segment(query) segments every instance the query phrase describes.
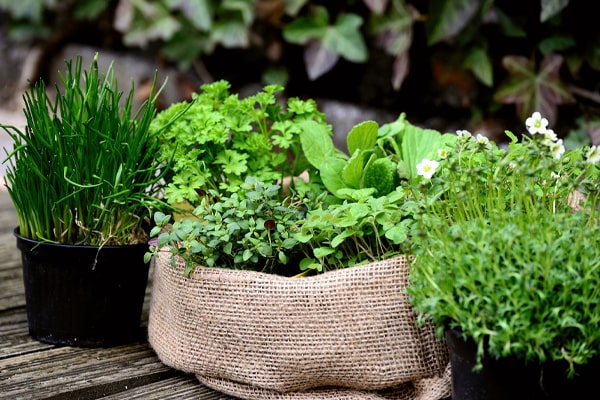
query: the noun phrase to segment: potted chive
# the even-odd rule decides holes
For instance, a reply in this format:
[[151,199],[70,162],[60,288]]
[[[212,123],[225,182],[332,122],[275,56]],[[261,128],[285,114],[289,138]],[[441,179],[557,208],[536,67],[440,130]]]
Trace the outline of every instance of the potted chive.
[[134,87],[125,98],[114,76],[112,62],[104,75],[99,72],[96,54],[88,71],[82,71],[82,58],[66,61],[67,69],[55,86],[56,92],[53,102],[43,80],[31,85],[24,95],[27,126],[22,130],[13,126],[1,125],[14,142],[12,152],[5,149],[7,168],[5,183],[17,213],[19,225],[14,231],[22,257],[29,330],[31,336],[40,341],[61,345],[86,346],[109,346],[135,340],[140,337],[140,318],[148,278],[149,264],[144,262],[144,254],[147,250],[148,215],[163,205],[158,195],[161,180],[155,155],[159,145],[158,133],[151,133],[148,128],[156,112],[156,74],[150,97],[133,113]]

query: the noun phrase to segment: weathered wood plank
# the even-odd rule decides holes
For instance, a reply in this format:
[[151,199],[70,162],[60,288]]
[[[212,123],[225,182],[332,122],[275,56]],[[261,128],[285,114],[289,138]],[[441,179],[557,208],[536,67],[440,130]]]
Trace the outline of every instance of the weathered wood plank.
[[43,343],[33,339],[29,336],[26,313],[24,308],[0,312],[0,360],[52,348],[55,346]]
[[200,384],[193,375],[183,374],[182,375],[159,381],[143,386],[131,389],[112,395],[102,398],[105,400],[165,400],[230,400],[235,398],[219,392],[214,391]]
[[25,303],[24,289],[22,276],[21,265],[17,268],[7,269],[0,269],[0,310],[4,310],[19,307],[23,307]]
[[0,399],[15,400],[58,399],[67,400],[72,399],[81,400],[103,398],[110,400],[141,399],[156,400],[183,399],[230,400],[235,398],[212,390],[200,384],[194,376],[170,368],[161,362],[145,340],[144,328],[147,324],[150,294],[152,282],[152,267],[146,294],[141,323],[141,342],[118,347],[93,349],[66,347],[58,347],[35,340],[29,336],[27,321],[20,255],[13,232],[18,223],[15,210],[5,188],[0,188]]
[[0,374],[2,378],[0,393],[7,398],[17,399],[24,396],[29,400],[66,396],[75,391],[79,399],[98,398],[98,390],[110,394],[125,390],[125,386],[135,387],[177,375],[176,371],[162,364],[147,343],[136,343],[129,345],[107,348],[90,349],[69,347],[58,347],[0,360]]

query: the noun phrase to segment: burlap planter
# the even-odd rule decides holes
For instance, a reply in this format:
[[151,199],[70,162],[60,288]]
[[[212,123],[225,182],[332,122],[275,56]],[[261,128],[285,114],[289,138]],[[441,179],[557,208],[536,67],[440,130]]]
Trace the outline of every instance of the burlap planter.
[[148,330],[150,344],[164,363],[176,369],[195,374],[200,382],[217,390],[245,399],[403,399],[435,400],[451,396],[450,376],[446,344],[435,337],[433,325],[416,328],[414,312],[404,292],[408,277],[408,267],[405,257],[397,257],[389,260],[303,278],[288,278],[264,273],[200,267],[195,269],[188,278],[183,277],[183,263],[174,268],[170,264],[170,253],[161,253],[155,264]]

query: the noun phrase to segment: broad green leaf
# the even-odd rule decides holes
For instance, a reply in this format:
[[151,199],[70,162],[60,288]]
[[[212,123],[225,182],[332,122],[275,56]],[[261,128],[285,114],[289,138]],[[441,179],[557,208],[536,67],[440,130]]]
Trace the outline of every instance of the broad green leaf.
[[300,270],[304,271],[311,270],[315,270],[319,272],[322,272],[322,265],[319,263],[314,262],[314,260],[308,258],[304,258],[299,264],[299,266]]
[[477,13],[481,5],[479,0],[456,0],[452,1],[442,0],[431,0],[429,3],[429,17],[426,22],[427,37],[427,41],[430,46],[437,43],[454,37],[469,24],[472,19]]
[[331,244],[331,245],[334,249],[344,242],[347,238],[352,236],[354,233],[352,230],[346,229],[332,239]]
[[558,14],[569,4],[569,0],[541,0],[541,6],[540,21],[545,22],[551,18]]
[[326,247],[318,247],[313,250],[313,253],[316,258],[322,258],[334,253],[335,251],[335,249],[334,248]]
[[211,39],[226,48],[245,48],[249,46],[248,29],[246,25],[242,21],[228,20],[228,21],[215,24],[211,32]]
[[353,203],[350,208],[349,206],[348,213],[349,215],[354,222],[353,226],[354,224],[355,226],[356,222],[365,217],[371,212],[371,210],[369,206],[363,203]]
[[325,35],[329,21],[329,16],[327,10],[321,6],[314,7],[314,15],[307,17],[296,18],[288,25],[283,30],[283,37],[287,42],[304,45],[311,39],[322,39]]
[[364,121],[354,126],[347,135],[347,148],[349,154],[353,154],[358,150],[364,150],[371,149],[375,146],[377,141],[378,125],[376,121]]
[[300,140],[304,154],[309,163],[319,170],[324,161],[336,154],[335,147],[331,136],[331,132],[327,130],[325,126],[312,120],[301,121],[300,125],[302,130],[300,134]]
[[286,14],[292,16],[296,16],[302,7],[306,4],[308,0],[282,0]]
[[342,171],[342,176],[343,180],[349,188],[359,189],[364,169],[364,152],[362,152],[357,148],[347,162]]
[[490,88],[493,84],[493,70],[491,61],[486,51],[483,47],[474,47],[469,53],[465,62],[466,65],[481,82]]
[[210,0],[167,0],[168,7],[172,10],[180,10],[187,18],[194,27],[202,31],[209,31],[212,27],[212,20],[214,12],[209,1]]
[[421,162],[423,158],[433,159],[437,157],[437,150],[443,147],[447,137],[452,135],[443,135],[439,132],[431,129],[423,129],[407,123],[402,139],[401,148],[402,146],[402,158],[405,164],[404,165],[407,169],[409,175],[409,179],[413,179],[417,176],[416,165]]
[[44,8],[44,2],[39,0],[22,0],[18,1],[10,0],[0,0],[0,10],[8,10],[13,19],[18,19],[25,18],[35,22],[41,22]]
[[408,51],[412,42],[413,30],[413,24],[418,17],[416,10],[407,6],[405,0],[393,0],[393,5],[384,15],[373,15],[369,23],[371,30],[375,34],[377,43],[391,56],[397,56]]
[[109,1],[107,0],[83,0],[76,3],[74,14],[77,19],[93,19],[97,17],[107,8]]
[[358,201],[366,199],[370,197],[375,193],[376,189],[372,188],[354,189],[348,188],[344,188],[337,191],[336,196],[343,199],[347,199],[351,200]]
[[390,229],[385,232],[385,237],[391,241],[392,243],[397,244],[403,243],[407,238],[407,231],[408,231],[406,227],[401,225],[396,225]]
[[127,46],[138,46],[143,47],[150,42],[158,39],[168,41],[180,28],[180,23],[176,18],[167,14],[166,15],[162,15],[145,26],[133,27],[124,34],[123,41]]
[[564,51],[575,47],[576,45],[575,39],[569,35],[557,35],[548,37],[540,42],[538,46],[541,52],[545,56],[554,53],[559,53]]
[[238,12],[242,19],[245,25],[249,26],[253,22],[255,13],[253,1],[245,0],[223,0],[218,3],[221,8],[227,12]]
[[360,28],[363,22],[362,18],[359,15],[347,13],[340,16],[334,26],[328,27],[322,40],[323,46],[332,52],[339,55],[346,60],[357,63],[363,63],[367,61],[368,57],[368,52]]
[[363,187],[367,188],[370,187],[376,189],[375,196],[384,196],[392,191],[396,185],[397,167],[389,158],[379,158],[367,164],[365,168],[363,179]]
[[346,188],[347,186],[342,177],[342,173],[343,169],[346,164],[346,161],[335,157],[330,157],[324,161],[321,165],[320,171],[320,175],[323,183],[329,192],[337,196],[337,192],[339,189]]

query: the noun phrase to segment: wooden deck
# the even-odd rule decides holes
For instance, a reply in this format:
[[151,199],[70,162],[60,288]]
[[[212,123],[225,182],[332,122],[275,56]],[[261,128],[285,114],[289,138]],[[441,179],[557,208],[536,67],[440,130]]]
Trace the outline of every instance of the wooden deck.
[[89,349],[69,347],[59,347],[39,342],[28,336],[28,329],[20,257],[13,231],[17,224],[16,214],[6,191],[3,187],[0,191],[0,399],[57,399],[73,399],[80,400],[101,398],[110,400],[125,399],[194,399],[229,400],[234,398],[212,390],[200,384],[194,377],[168,367],[161,363],[145,339],[150,283],[148,287],[141,328],[142,338],[139,342],[112,348]]

